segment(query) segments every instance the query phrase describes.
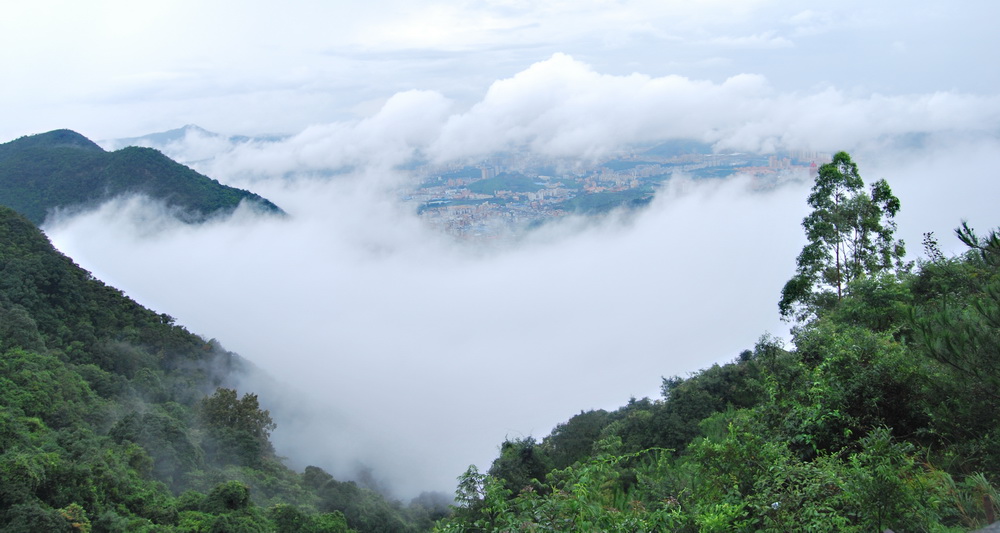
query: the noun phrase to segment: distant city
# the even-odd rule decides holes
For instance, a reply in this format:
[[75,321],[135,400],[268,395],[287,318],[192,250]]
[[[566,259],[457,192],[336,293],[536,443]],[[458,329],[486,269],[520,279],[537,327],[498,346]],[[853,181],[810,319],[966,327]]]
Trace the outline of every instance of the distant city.
[[767,189],[784,180],[810,178],[820,165],[830,161],[830,154],[805,151],[796,151],[766,155],[735,153],[724,154],[712,153],[710,145],[689,141],[675,141],[648,148],[626,151],[592,164],[558,162],[533,155],[515,154],[496,155],[474,164],[419,168],[420,186],[404,195],[404,200],[415,203],[422,218],[435,227],[459,239],[498,239],[512,236],[555,219],[572,215],[592,215],[606,213],[618,208],[639,208],[649,203],[663,182],[678,174],[695,179],[718,179],[740,174],[751,176],[756,188]]
[[[579,159],[554,159],[526,152],[499,153],[483,159],[443,165],[418,164],[408,167],[419,185],[404,192],[401,200],[411,203],[425,222],[458,239],[483,240],[510,238],[554,220],[573,215],[599,215],[618,209],[637,209],[648,204],[662,184],[676,174],[693,179],[721,179],[740,174],[750,176],[756,189],[768,189],[783,181],[811,178],[810,173],[833,158],[830,153],[796,150],[771,154],[714,153],[710,144],[692,140],[674,140],[651,145],[626,149],[602,159],[587,163]],[[177,157],[169,148],[172,143],[179,143],[189,136],[226,142],[235,145],[251,142],[268,143],[282,141],[281,137],[225,137],[193,125],[134,138],[102,141],[109,150],[131,145],[155,147]]]

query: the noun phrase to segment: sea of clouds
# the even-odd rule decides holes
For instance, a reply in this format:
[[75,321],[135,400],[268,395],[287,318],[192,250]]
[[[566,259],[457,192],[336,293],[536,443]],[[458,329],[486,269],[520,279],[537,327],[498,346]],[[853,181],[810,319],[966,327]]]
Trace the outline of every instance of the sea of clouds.
[[656,396],[662,378],[729,361],[764,334],[787,335],[788,325],[778,321],[777,299],[805,240],[800,226],[810,182],[792,179],[766,188],[750,176],[698,181],[679,174],[666,182],[650,206],[634,214],[556,222],[507,244],[457,242],[424,223],[400,197],[415,179],[407,163],[473,164],[499,151],[523,151],[571,164],[589,164],[632,144],[684,138],[712,143],[718,151],[767,153],[779,150],[851,151],[866,182],[885,177],[903,204],[897,222],[915,258],[923,232],[934,231],[948,253],[961,248],[948,234],[963,218],[982,230],[997,226],[1000,102],[998,98],[955,93],[856,96],[832,86],[807,93],[779,93],[760,75],[738,75],[719,83],[676,76],[606,75],[567,55],[559,54],[494,83],[473,105],[460,106],[436,91],[406,91],[389,98],[379,111],[359,121],[317,124],[282,140],[233,142],[196,131],[159,149],[223,183],[250,189],[283,207],[288,217],[263,216],[249,208],[199,226],[182,225],[158,204],[139,197],[117,199],[91,212],[51,218],[44,227],[55,244],[96,276],[157,311],[243,355],[275,380],[248,380],[279,423],[273,440],[296,467],[315,464],[348,479],[363,465],[401,497],[432,489],[451,493],[457,476],[472,462],[486,469],[504,438],[541,437],[580,410],[618,407],[631,397]]

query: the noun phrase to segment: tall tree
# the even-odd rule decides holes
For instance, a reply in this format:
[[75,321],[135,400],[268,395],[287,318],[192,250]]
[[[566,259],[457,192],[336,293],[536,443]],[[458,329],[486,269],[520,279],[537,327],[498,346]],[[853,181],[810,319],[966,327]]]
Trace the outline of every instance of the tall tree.
[[207,457],[216,463],[222,465],[235,463],[258,468],[262,466],[262,461],[274,457],[274,449],[268,438],[276,426],[270,416],[269,411],[260,409],[256,393],[247,393],[239,400],[235,389],[219,388],[213,396],[204,398],[199,405],[198,413],[211,438],[204,443]]
[[218,388],[213,396],[203,399],[200,405],[202,417],[208,424],[246,432],[256,438],[263,440],[267,439],[276,426],[271,418],[268,410],[260,410],[257,395],[253,393],[245,393],[241,399],[237,399],[236,389]]
[[900,203],[885,180],[878,180],[866,191],[856,165],[846,152],[838,152],[829,163],[821,166],[807,203],[814,209],[802,222],[808,242],[797,258],[797,272],[783,287],[779,308],[782,317],[803,319],[821,309],[831,306],[842,298],[850,282],[863,276],[890,270],[902,265],[901,259],[905,252],[903,241],[894,239],[895,226],[894,217],[900,208]]

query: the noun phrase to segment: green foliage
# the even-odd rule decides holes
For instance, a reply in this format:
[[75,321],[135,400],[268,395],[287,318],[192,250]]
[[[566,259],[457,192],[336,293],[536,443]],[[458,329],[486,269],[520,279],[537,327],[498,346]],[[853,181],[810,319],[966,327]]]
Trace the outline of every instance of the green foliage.
[[199,406],[200,417],[210,426],[223,427],[247,433],[257,439],[266,440],[276,426],[270,416],[269,411],[260,410],[257,395],[252,393],[245,393],[241,399],[237,399],[236,389],[218,388],[213,396],[203,399]]
[[207,512],[212,513],[222,513],[246,509],[251,506],[251,502],[249,492],[249,488],[245,485],[237,481],[231,481],[219,485],[210,491],[202,505],[202,509]]
[[814,209],[802,222],[808,241],[798,257],[796,274],[783,288],[778,310],[784,318],[806,318],[842,299],[850,283],[865,276],[903,266],[901,259],[905,251],[902,241],[894,241],[895,224],[893,220],[901,205],[885,180],[876,181],[867,193],[856,165],[845,151],[834,155],[832,162],[821,166],[807,203]]
[[[251,392],[238,397],[235,390],[219,386],[246,364],[237,356],[174,325],[170,317],[151,312],[98,281],[55,250],[35,225],[8,208],[0,208],[0,501],[0,532],[70,531],[139,532],[278,531],[352,532],[342,509],[350,512],[352,524],[365,531],[411,531],[430,529],[430,511],[424,508],[407,509],[374,493],[328,479],[316,484],[316,475],[294,473],[276,458],[268,436],[276,425]],[[341,491],[325,490],[325,483],[336,485]],[[303,527],[289,530],[289,523],[302,523]]]
[[[255,395],[226,387],[228,373],[241,370],[241,359],[175,325],[170,317],[148,311],[93,278],[57,252],[29,220],[0,207],[0,531],[420,531],[436,518],[439,531],[881,531],[966,531],[996,517],[1000,474],[1000,366],[1000,237],[996,231],[980,238],[965,224],[956,232],[970,252],[946,259],[928,237],[929,258],[911,275],[899,262],[891,219],[899,205],[882,181],[866,193],[848,156],[840,153],[809,201],[816,210],[805,226],[818,245],[800,257],[800,274],[788,283],[807,297],[790,301],[815,315],[794,330],[791,347],[766,336],[730,363],[715,365],[689,376],[664,378],[661,399],[634,398],[618,410],[580,412],[539,442],[532,437],[506,441],[486,475],[471,467],[460,477],[453,515],[444,518],[433,498],[415,499],[409,507],[311,466],[297,475],[276,458],[268,437],[276,426]],[[47,138],[61,150],[102,154],[74,136],[64,133]],[[0,161],[17,159],[8,145],[0,145]],[[125,155],[143,161],[150,154],[133,150]]]
[[891,332],[897,337],[910,332],[908,317],[913,300],[913,295],[908,285],[897,276],[886,272],[860,278],[850,283],[848,287],[851,298],[841,299],[828,313],[832,314],[831,320],[835,322],[869,329],[876,332]]
[[982,473],[977,473],[966,477],[961,483],[956,483],[948,477],[949,484],[947,503],[951,504],[956,511],[961,524],[966,530],[971,530],[984,523],[993,523],[1000,514],[1000,493],[995,486],[990,483]]
[[346,533],[353,530],[348,528],[346,519],[342,513],[337,512],[318,514],[310,514],[290,505],[281,504],[270,508],[269,515],[276,527],[276,533]]
[[664,379],[662,389],[665,401],[655,408],[652,422],[659,429],[658,437],[646,447],[657,446],[674,449],[681,449],[700,433],[699,424],[701,420],[732,407],[750,407],[759,401],[761,393],[758,377],[760,372],[759,365],[752,359],[724,365],[714,365],[685,380],[678,378]]
[[867,530],[883,530],[886,526],[902,530],[926,529],[938,519],[937,512],[943,486],[938,485],[941,480],[934,477],[932,472],[925,472],[912,456],[913,447],[908,443],[897,443],[892,441],[887,428],[878,428],[860,440],[861,451],[852,455],[849,460],[852,475],[845,487],[863,505],[858,517],[861,526]]
[[533,438],[528,437],[523,439],[509,440],[502,443],[500,456],[493,463],[488,474],[492,478],[502,481],[504,488],[515,495],[524,490],[537,490],[539,486],[538,479],[544,479],[545,475],[551,468],[547,459],[541,452]]
[[270,416],[269,411],[260,409],[256,393],[246,393],[239,400],[235,389],[219,388],[213,396],[204,398],[198,405],[199,418],[208,430],[209,441],[206,446],[209,457],[219,464],[234,463],[251,466],[261,466],[266,459],[273,456],[273,448],[268,439],[271,431],[276,427]]
[[0,396],[4,406],[30,417],[37,417],[51,427],[58,428],[81,423],[87,418],[100,415],[100,403],[85,381],[56,357],[26,351],[16,347],[0,356]]
[[785,443],[761,433],[762,429],[749,412],[731,414],[727,432],[718,438],[699,441],[692,446],[690,468],[693,479],[690,502],[682,497],[682,503],[694,507],[696,515],[703,513],[701,506],[724,502],[742,506],[742,512],[732,516],[733,522],[742,522],[752,530],[767,531],[807,530],[814,531],[881,531],[888,527],[904,531],[933,529],[943,519],[942,506],[951,480],[946,474],[926,467],[915,460],[911,444],[894,441],[887,428],[876,428],[857,442],[859,450],[849,455],[824,453],[810,460],[798,458]]
[[[342,512],[333,511],[335,512],[320,513],[311,517],[311,531],[318,533],[353,533],[355,530],[348,527],[346,519]],[[309,531],[308,527],[305,531]]]
[[996,230],[981,239],[964,223],[955,233],[971,249],[960,258],[937,257],[923,265],[914,282],[915,304],[910,313],[914,334],[914,350],[938,363],[938,378],[933,382],[936,401],[926,406],[931,420],[927,440],[935,444],[936,457],[951,470],[965,474],[993,472],[991,479],[996,480],[996,465],[1000,459],[999,427],[1000,397],[996,391],[1000,380],[997,354],[1000,350],[1000,241]]
[[[101,283],[54,249],[46,237],[26,219],[9,209],[0,207],[0,308],[19,316],[22,324],[34,323],[34,331],[14,330],[29,343],[20,347],[37,351],[43,347],[58,355],[61,360],[78,365],[93,365],[107,372],[131,379],[142,368],[167,371],[186,365],[191,372],[193,364],[217,358],[233,358],[230,354],[174,325],[172,318],[145,309],[116,290]],[[202,376],[169,376],[173,379],[206,378]],[[11,336],[3,336],[0,344],[15,342]]]
[[58,130],[48,133],[22,138],[0,145],[0,205],[11,207],[37,224],[41,224],[47,215],[55,209],[75,207],[87,207],[121,194],[143,194],[163,201],[189,221],[199,221],[218,213],[232,211],[243,200],[250,201],[266,212],[282,213],[275,205],[256,194],[226,186],[168,158],[152,148],[128,147],[109,153],[80,135],[68,130]]
[[395,532],[407,533],[416,529],[407,516],[398,506],[392,504],[370,489],[358,487],[354,482],[340,482],[332,479],[322,485],[317,492],[319,499],[318,509],[325,513],[341,513],[346,517],[347,523],[350,527],[362,532],[390,533]]
[[21,448],[17,449],[9,449],[0,456],[0,478],[4,479],[0,490],[0,499],[6,506],[31,501],[35,492],[41,488],[46,481],[50,473],[54,471],[59,464],[60,458],[57,453],[46,453]]
[[543,441],[541,447],[544,454],[551,462],[553,469],[563,469],[578,461],[587,459],[605,427],[611,422],[610,414],[603,410],[592,410],[575,415],[565,423],[557,425],[555,429]]
[[[731,363],[709,367],[690,376],[663,379],[662,400],[632,399],[617,411],[582,413],[558,427],[536,447],[532,438],[505,443],[488,475],[472,468],[461,477],[454,515],[438,522],[438,531],[653,531],[966,531],[983,526],[997,517],[1000,447],[997,358],[1000,318],[1000,237],[994,232],[982,239],[964,225],[957,233],[971,251],[956,259],[933,253],[914,274],[899,271],[864,272],[845,283],[839,299],[835,293],[812,320],[794,328],[791,347],[767,336]],[[530,449],[549,462],[544,480],[535,472],[525,484]],[[885,189],[872,194],[885,199]]]
[[60,511],[33,502],[24,504],[18,504],[9,508],[3,515],[3,526],[0,531],[4,533],[24,533],[49,532],[58,533],[62,532],[71,533],[77,531]]
[[973,251],[967,261],[972,266],[950,264],[940,261],[935,266],[941,271],[954,275],[954,269],[970,270],[977,282],[966,289],[965,294],[950,291],[936,302],[930,302],[913,315],[919,340],[933,358],[969,379],[980,391],[996,400],[1000,398],[996,392],[1000,386],[1000,323],[1000,233],[994,232],[981,240],[966,224],[955,232]]
[[615,209],[624,207],[633,208],[642,207],[650,203],[656,190],[650,186],[646,186],[620,191],[610,191],[582,194],[554,205],[556,209],[592,215],[606,213]]
[[28,312],[21,306],[15,304],[8,307],[0,303],[0,353],[15,347],[21,347],[27,350],[36,351],[44,349],[44,342],[38,331],[37,325]]
[[675,530],[682,520],[679,510],[668,502],[645,502],[635,498],[621,487],[620,480],[625,464],[645,460],[656,461],[657,451],[620,456],[602,455],[586,463],[552,472],[542,490],[526,490],[513,497],[498,478],[485,477],[475,509],[465,503],[452,518],[439,522],[437,531],[511,531],[516,530],[539,531],[656,531]]
[[927,423],[920,400],[928,391],[928,369],[921,359],[914,360],[889,333],[878,333],[868,329],[842,325],[830,320],[822,319],[796,331],[795,341],[802,359],[798,385],[794,394],[785,396],[773,404],[775,414],[793,435],[793,445],[806,455],[820,451],[836,451],[852,442],[855,435],[861,435],[879,426],[888,425],[898,434],[912,435]]

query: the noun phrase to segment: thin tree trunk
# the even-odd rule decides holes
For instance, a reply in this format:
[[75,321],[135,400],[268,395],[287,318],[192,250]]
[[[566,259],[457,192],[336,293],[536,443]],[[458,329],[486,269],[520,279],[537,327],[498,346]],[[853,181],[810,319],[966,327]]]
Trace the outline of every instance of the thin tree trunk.
[[836,266],[837,272],[837,286],[838,302],[842,296],[842,291],[841,287],[842,283],[842,276],[840,254],[840,244],[839,240],[835,247]]

